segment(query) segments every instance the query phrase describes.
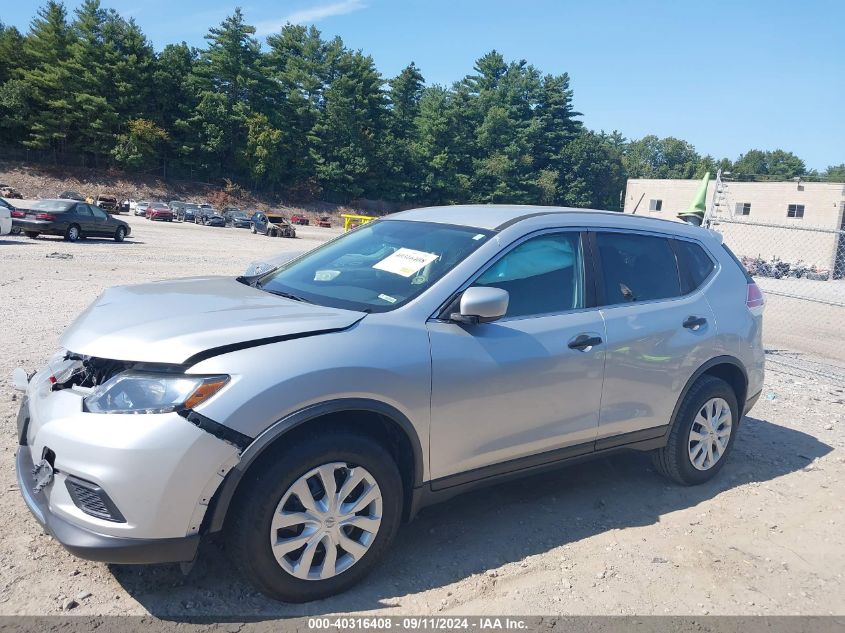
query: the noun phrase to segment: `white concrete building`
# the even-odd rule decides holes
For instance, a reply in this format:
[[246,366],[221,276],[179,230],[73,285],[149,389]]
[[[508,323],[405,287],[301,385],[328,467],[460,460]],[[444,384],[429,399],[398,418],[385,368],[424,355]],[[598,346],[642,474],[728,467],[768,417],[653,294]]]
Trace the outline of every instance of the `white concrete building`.
[[[716,228],[725,235],[725,240],[738,256],[761,257],[768,260],[775,258],[794,263],[800,260],[807,264],[834,271],[837,277],[845,275],[845,208],[845,183],[783,181],[779,182],[722,182],[722,191],[716,192],[716,181],[710,181],[706,203],[716,202]],[[701,180],[628,179],[623,212],[675,220],[678,213],[688,208],[700,185]]]

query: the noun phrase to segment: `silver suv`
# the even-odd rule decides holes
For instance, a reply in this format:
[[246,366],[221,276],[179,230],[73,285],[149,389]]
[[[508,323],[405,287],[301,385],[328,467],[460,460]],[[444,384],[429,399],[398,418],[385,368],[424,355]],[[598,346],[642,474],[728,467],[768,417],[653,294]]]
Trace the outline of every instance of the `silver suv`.
[[19,415],[18,479],[26,503],[45,528],[76,556],[118,563],[192,562],[201,538],[221,531],[237,566],[265,593],[285,601],[307,601],[337,593],[359,581],[385,553],[400,524],[424,506],[478,486],[625,449],[651,452],[659,472],[684,485],[703,483],[721,470],[736,438],[740,420],[758,398],[763,384],[762,294],[715,232],[682,224],[615,213],[541,207],[467,206],[412,210],[367,224],[266,273],[240,278],[214,277],[159,282],[109,289],[63,334],[62,347],[45,369],[31,376],[17,369],[15,383],[26,392]]

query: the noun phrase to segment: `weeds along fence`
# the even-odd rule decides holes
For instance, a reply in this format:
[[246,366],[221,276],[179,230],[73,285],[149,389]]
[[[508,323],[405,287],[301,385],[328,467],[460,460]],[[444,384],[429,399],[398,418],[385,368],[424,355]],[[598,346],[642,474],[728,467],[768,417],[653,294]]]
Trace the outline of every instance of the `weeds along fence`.
[[762,223],[718,217],[710,227],[722,234],[724,241],[742,262],[766,295],[767,301],[764,323],[764,342],[772,354],[786,351],[807,353],[829,359],[834,365],[845,367],[845,229],[845,218],[841,219],[837,228],[830,228]]

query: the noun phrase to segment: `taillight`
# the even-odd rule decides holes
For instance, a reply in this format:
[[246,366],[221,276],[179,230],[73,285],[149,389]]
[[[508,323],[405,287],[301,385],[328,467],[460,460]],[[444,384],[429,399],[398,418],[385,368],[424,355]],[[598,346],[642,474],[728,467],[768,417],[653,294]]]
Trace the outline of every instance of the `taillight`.
[[15,210],[11,210],[11,217],[14,218],[24,218],[26,214],[25,213],[25,212],[20,210],[14,209]]
[[55,221],[55,216],[51,214],[47,213],[38,213],[34,216],[36,220],[51,221]]
[[747,285],[746,305],[749,310],[756,314],[762,313],[765,303],[765,298],[761,290],[757,284],[753,282],[749,282]]

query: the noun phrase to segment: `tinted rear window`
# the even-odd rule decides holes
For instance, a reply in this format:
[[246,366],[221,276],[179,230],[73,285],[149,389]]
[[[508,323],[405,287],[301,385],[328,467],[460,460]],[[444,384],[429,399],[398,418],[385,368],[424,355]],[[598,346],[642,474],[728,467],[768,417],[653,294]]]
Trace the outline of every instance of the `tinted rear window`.
[[597,233],[596,238],[601,264],[604,292],[604,304],[609,305],[669,298],[679,296],[681,292],[680,282],[676,260],[668,239],[644,235],[620,233]]
[[714,269],[715,264],[702,247],[695,243],[682,240],[675,240],[674,243],[679,265],[682,271],[683,292],[691,292],[700,287]]

